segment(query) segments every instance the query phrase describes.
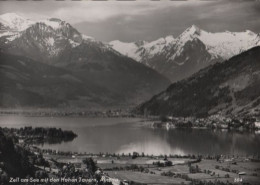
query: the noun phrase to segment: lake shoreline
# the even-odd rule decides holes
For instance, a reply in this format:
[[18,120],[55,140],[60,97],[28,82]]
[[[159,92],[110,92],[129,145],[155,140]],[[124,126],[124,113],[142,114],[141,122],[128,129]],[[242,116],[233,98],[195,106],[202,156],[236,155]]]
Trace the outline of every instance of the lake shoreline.
[[244,154],[256,154],[260,152],[258,145],[260,138],[259,133],[244,131],[233,131],[205,129],[197,129],[199,128],[189,129],[184,128],[176,129],[153,128],[149,125],[154,121],[141,118],[88,118],[78,117],[74,118],[68,117],[35,117],[13,116],[7,115],[9,116],[0,116],[0,127],[15,128],[28,127],[40,127],[49,128],[54,127],[72,131],[79,136],[70,142],[52,143],[54,142],[40,144],[39,147],[46,149],[50,149],[60,151],[69,151],[83,153],[85,152],[92,153],[106,152],[111,153],[124,153],[126,154],[134,152],[157,155],[164,154],[176,154],[180,155],[195,154]]

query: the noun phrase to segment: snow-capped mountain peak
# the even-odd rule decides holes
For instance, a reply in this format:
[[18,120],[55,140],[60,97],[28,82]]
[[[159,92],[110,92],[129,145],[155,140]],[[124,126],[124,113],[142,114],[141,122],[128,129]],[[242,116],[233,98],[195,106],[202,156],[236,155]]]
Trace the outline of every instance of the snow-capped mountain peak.
[[138,61],[140,61],[141,57],[137,53],[137,51],[139,47],[135,42],[125,43],[127,42],[122,42],[118,40],[114,40],[114,41],[109,42],[109,46],[110,46],[121,54],[124,55],[128,56]]
[[186,29],[183,33],[183,34],[196,35],[200,35],[201,30],[198,26],[194,25],[192,25],[192,26]]
[[245,31],[248,35],[253,36],[255,36],[258,35],[250,30],[247,30]]
[[[42,20],[34,21],[24,18],[14,13],[8,13],[6,14],[0,15],[0,36],[5,38],[4,42],[7,44],[21,37],[31,37],[25,39],[36,39],[36,42],[40,42],[40,40],[44,42],[43,45],[47,47],[54,46],[64,41],[64,43],[69,42],[72,47],[75,47],[82,43],[82,41],[87,42],[95,42],[94,38],[84,35],[79,32],[72,26],[67,22],[57,18],[51,18]],[[45,43],[46,40],[46,45]]]
[[143,40],[139,40],[135,42],[135,46],[136,44],[139,48],[140,47],[146,44],[147,42]]
[[132,42],[126,43],[128,42],[122,42],[118,40],[116,40],[109,42],[109,45],[114,49],[123,55],[129,56],[130,57],[140,62],[141,61],[143,57],[147,57],[149,55],[151,56],[163,51],[164,48],[169,45],[175,42],[174,36],[170,35],[164,38],[160,38],[156,40],[149,42],[143,40],[135,41],[137,42]]
[[79,32],[68,23],[65,21],[61,20],[57,18],[51,18],[37,21],[33,21],[22,17],[18,15],[15,13],[7,13],[5,14],[0,15],[0,37],[5,36],[12,36],[12,38],[15,34],[16,36],[21,35],[17,32],[21,32],[24,31],[28,29],[32,29],[36,28],[39,30],[43,29],[41,30],[44,32],[50,28],[59,34],[68,38],[75,42],[81,43],[82,39],[89,40],[94,40],[93,38],[85,35],[80,34]]
[[51,18],[49,19],[38,21],[41,22],[47,25],[48,26],[52,27],[54,30],[61,28],[63,20],[62,22],[60,19]]
[[[176,76],[175,74],[179,73],[180,74],[178,79],[182,79],[182,74],[188,74],[187,69],[183,69],[183,71],[177,71],[178,68],[189,68],[191,74],[197,70],[210,64],[217,61],[223,61],[228,59],[235,55],[236,55],[253,47],[260,45],[260,35],[248,30],[241,32],[232,32],[228,31],[211,33],[202,29],[195,25],[192,25],[186,29],[176,38],[170,35],[164,38],[163,37],[153,41],[143,43],[145,44],[126,43],[119,41],[114,41],[110,42],[113,48],[123,55],[126,55],[138,61],[155,69],[169,77],[170,79],[175,80]],[[195,65],[192,68],[187,66]],[[194,68],[194,71],[191,70]]]
[[252,31],[247,30],[243,32],[227,32],[229,31],[224,32],[214,33],[204,32],[198,37],[206,46],[211,54],[221,56],[224,60],[231,58],[231,57],[249,49],[256,46],[260,44],[260,37]]
[[174,35],[169,35],[165,37],[166,42],[169,43],[174,41],[176,39],[172,36]]
[[177,39],[176,44],[176,50],[177,54],[188,41],[191,41],[196,38],[197,39],[201,41],[207,48],[209,52],[210,53],[215,57],[220,57],[224,59],[229,59],[229,58],[255,46],[259,44],[260,38],[258,35],[253,32],[249,30],[247,30],[243,32],[232,32],[228,31],[222,32],[211,33],[203,30],[194,25],[193,25],[187,29],[181,34],[179,36]]
[[[44,56],[45,58],[49,57],[51,60],[56,57],[60,55],[63,51],[70,48],[74,48],[78,46],[84,42],[98,42],[93,38],[82,34],[67,22],[56,18],[51,18],[43,20],[33,21],[24,18],[16,14],[12,13],[7,13],[9,14],[0,15],[0,36],[2,44],[7,48],[16,48],[17,45],[22,45],[22,48],[26,48],[31,55]],[[24,53],[20,48],[17,52]],[[31,53],[31,49],[35,51]]]
[[188,28],[182,33],[177,37],[176,42],[178,46],[179,44],[179,47],[182,47],[186,42],[194,39],[195,38],[201,37],[200,36],[204,31],[205,33],[205,31],[201,29],[198,26],[194,25],[193,25]]
[[173,36],[172,35],[168,35],[170,36],[166,36],[164,39],[163,37],[158,39],[154,41],[149,42],[151,43],[146,43],[145,47],[150,47],[156,45],[167,45],[173,41],[175,40]]
[[0,22],[3,26],[4,27],[11,29],[13,31],[22,31],[26,29],[32,24],[34,23],[33,21],[26,19],[14,13],[8,13],[0,15]]

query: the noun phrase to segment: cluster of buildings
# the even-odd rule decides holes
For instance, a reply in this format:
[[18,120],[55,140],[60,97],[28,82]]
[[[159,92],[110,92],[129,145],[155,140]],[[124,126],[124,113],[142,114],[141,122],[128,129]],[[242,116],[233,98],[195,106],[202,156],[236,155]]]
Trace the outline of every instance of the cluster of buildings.
[[176,128],[205,128],[220,129],[224,129],[253,130],[260,130],[260,122],[257,118],[253,117],[238,117],[232,116],[234,117],[228,117],[220,115],[213,115],[206,118],[186,117],[174,117],[170,116],[166,117],[167,118],[162,121],[158,122],[155,122],[151,125],[154,127]]

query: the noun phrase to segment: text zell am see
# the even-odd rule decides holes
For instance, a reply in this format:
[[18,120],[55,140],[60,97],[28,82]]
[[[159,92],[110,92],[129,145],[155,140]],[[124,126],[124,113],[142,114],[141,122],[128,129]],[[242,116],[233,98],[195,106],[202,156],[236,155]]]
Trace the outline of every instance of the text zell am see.
[[[16,182],[23,183],[35,183],[39,182],[39,183],[43,182],[42,183],[50,182],[59,183],[57,182],[65,183],[84,182],[88,183],[93,182],[97,182],[97,180],[95,179],[87,179],[79,177],[80,178],[40,178],[42,179],[36,178],[24,178],[14,177],[16,178],[10,177],[9,182],[12,183],[18,183]],[[101,179],[101,181],[105,180],[106,179]]]

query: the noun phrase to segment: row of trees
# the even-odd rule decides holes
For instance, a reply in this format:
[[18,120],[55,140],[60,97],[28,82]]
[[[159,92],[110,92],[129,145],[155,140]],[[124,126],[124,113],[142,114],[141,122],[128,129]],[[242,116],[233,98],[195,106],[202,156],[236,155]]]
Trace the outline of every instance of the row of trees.
[[30,127],[26,127],[18,129],[17,130],[17,134],[22,136],[33,137],[41,137],[58,138],[75,138],[77,135],[71,131],[64,131],[59,128],[60,129],[54,128],[48,128],[38,127],[34,128]]

